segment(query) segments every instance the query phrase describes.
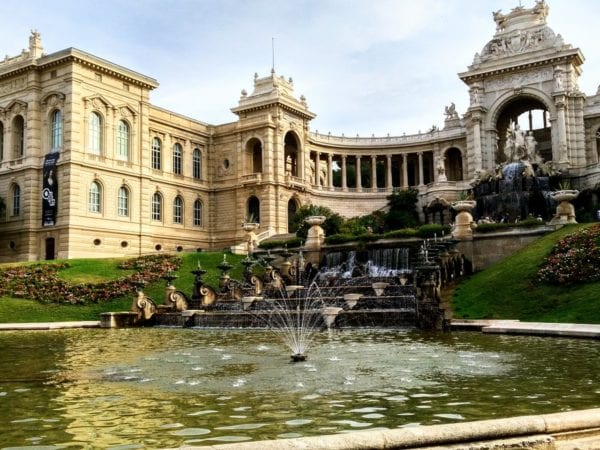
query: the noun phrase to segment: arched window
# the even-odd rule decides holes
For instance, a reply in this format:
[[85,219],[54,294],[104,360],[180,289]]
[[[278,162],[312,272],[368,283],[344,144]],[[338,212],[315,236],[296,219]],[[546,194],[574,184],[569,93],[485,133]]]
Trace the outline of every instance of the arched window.
[[4,126],[2,122],[0,122],[0,161],[4,159]]
[[[596,162],[599,163],[600,163],[600,129],[599,127],[596,131],[595,137],[596,143]],[[2,154],[3,153],[0,153],[0,158]],[[1,142],[0,144],[0,150],[1,148]]]
[[88,152],[92,154],[100,155],[102,152],[102,145],[103,141],[102,136],[102,119],[99,113],[95,112],[91,112],[89,117],[88,130],[88,136],[89,140],[88,145]]
[[60,110],[54,110],[51,115],[51,152],[58,152],[62,147],[62,114]]
[[101,188],[98,182],[95,181],[91,183],[89,191],[89,211],[95,213],[101,213]]
[[155,137],[152,142],[152,152],[151,157],[152,169],[161,170],[161,157],[162,143],[160,139]]
[[175,143],[173,147],[173,173],[179,175],[183,174],[182,173],[182,147],[179,143]]
[[246,221],[257,223],[260,223],[260,202],[258,198],[254,196],[248,197],[247,210],[247,214]]
[[201,200],[197,199],[194,203],[193,211],[194,217],[194,226],[199,226],[200,228],[203,224],[202,216],[203,214],[203,205]]
[[152,220],[155,221],[161,221],[162,219],[162,198],[160,194],[160,193],[157,192],[153,194],[152,201]]
[[18,184],[14,184],[12,190],[12,215],[15,216],[19,216],[20,214],[20,198],[21,196],[20,191],[20,187]]
[[183,220],[183,201],[181,197],[180,196],[176,196],[173,203],[173,223],[178,224],[182,224]]
[[14,118],[12,124],[13,150],[13,158],[21,158],[24,154],[24,121],[23,117],[19,115]]
[[202,178],[202,154],[200,150],[201,149],[195,148],[193,152],[193,159],[192,163],[193,171],[193,178],[199,180]]
[[129,205],[130,201],[128,188],[124,186],[120,186],[118,193],[118,215],[122,217],[129,217]]
[[127,122],[121,120],[118,122],[117,133],[117,158],[124,160],[129,160],[130,133],[129,126]]

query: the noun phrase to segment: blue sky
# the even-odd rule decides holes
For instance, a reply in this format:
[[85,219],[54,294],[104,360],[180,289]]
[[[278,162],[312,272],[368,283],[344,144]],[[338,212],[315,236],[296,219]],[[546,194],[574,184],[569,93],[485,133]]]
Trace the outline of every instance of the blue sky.
[[[10,12],[11,19],[0,27],[0,55],[15,55],[28,45],[29,31],[35,28],[41,33],[45,53],[52,53],[72,46],[157,79],[161,85],[150,95],[153,104],[208,123],[216,124],[234,121],[230,108],[236,106],[242,89],[252,91],[254,73],[264,76],[270,72],[272,63],[271,41],[275,38],[275,69],[278,74],[293,78],[297,96],[305,95],[311,110],[317,114],[310,129],[345,136],[396,135],[425,131],[433,125],[443,126],[444,107],[453,101],[459,113],[464,113],[468,104],[468,90],[455,74],[463,72],[494,34],[493,10],[508,11],[519,4],[518,0],[173,0],[36,0],[2,0],[3,9]],[[600,9],[594,0],[546,0],[550,7],[548,24],[569,43],[581,49],[586,58],[579,87],[587,94],[594,94],[600,82],[600,55],[595,37],[600,23]],[[535,0],[520,0],[524,6],[531,7]]]

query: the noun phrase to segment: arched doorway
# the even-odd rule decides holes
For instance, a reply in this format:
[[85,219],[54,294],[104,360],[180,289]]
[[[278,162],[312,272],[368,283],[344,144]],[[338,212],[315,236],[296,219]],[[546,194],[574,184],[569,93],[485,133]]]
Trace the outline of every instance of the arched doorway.
[[51,237],[45,239],[45,260],[54,260],[55,258],[55,238]]
[[460,181],[463,179],[462,156],[461,150],[455,147],[450,147],[445,153],[445,166],[446,174],[448,181]]
[[249,196],[247,203],[247,214],[246,221],[256,223],[260,223],[260,203],[259,199],[255,196]]
[[298,207],[298,203],[296,199],[294,198],[290,198],[288,202],[288,233],[294,233],[298,230],[296,226],[294,226],[294,220]]
[[552,160],[552,145],[551,126],[549,118],[548,109],[544,103],[536,98],[526,96],[522,96],[508,102],[503,107],[497,118],[496,125],[498,146],[495,157],[498,164],[506,162],[511,158],[505,152],[511,135],[517,134],[522,137],[528,136],[532,136],[535,141],[535,150],[543,162]]

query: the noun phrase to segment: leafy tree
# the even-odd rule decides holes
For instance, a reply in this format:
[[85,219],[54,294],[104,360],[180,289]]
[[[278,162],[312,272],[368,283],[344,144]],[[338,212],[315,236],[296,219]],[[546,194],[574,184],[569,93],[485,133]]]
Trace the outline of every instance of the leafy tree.
[[390,230],[405,228],[412,228],[418,226],[419,222],[419,218],[416,207],[418,200],[418,191],[413,189],[406,190],[402,190],[387,197],[388,201],[389,210],[385,217],[385,221],[386,227]]
[[324,216],[326,219],[323,225],[321,225],[326,235],[331,235],[339,233],[344,222],[344,218],[327,207],[309,204],[300,207],[296,212],[294,219],[294,225],[297,230],[296,235],[302,238],[306,238],[308,230],[310,227],[305,221],[306,218],[310,216]]

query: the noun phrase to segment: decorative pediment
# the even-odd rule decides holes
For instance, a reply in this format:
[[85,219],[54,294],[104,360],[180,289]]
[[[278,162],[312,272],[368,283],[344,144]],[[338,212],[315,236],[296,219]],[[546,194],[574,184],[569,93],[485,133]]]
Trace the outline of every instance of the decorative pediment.
[[63,108],[65,100],[66,97],[64,93],[57,91],[51,91],[46,94],[42,97],[40,101],[41,105],[45,108]]
[[106,110],[110,109],[114,107],[105,97],[99,94],[97,94],[90,96],[86,97],[82,100],[92,109],[102,110]]
[[27,103],[20,100],[14,100],[8,104],[5,109],[6,112],[10,111],[13,115],[24,114],[27,110],[28,105]]
[[135,119],[138,115],[137,111],[128,105],[121,105],[116,107],[117,110],[122,118]]

